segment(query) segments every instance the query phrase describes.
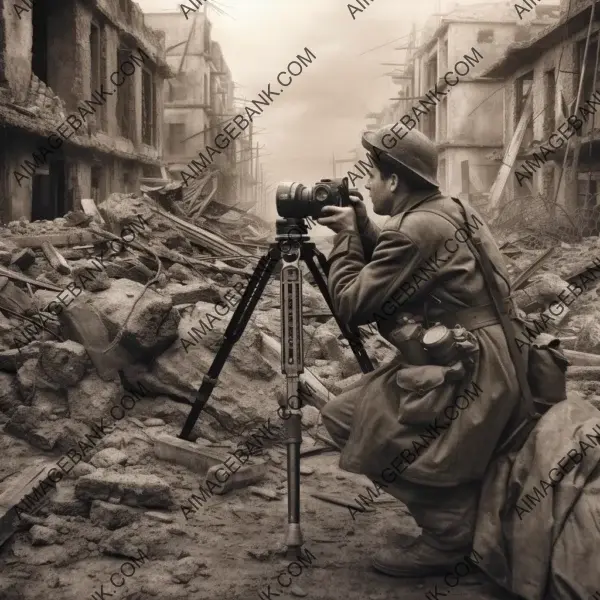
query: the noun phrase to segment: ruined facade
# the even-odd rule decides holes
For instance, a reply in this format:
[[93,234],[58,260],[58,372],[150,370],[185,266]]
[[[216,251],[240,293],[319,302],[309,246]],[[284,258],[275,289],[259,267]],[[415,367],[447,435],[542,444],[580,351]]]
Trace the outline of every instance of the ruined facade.
[[[224,58],[220,45],[212,39],[212,26],[206,12],[199,12],[187,19],[181,11],[145,14],[145,21],[149,26],[164,31],[166,38],[166,59],[177,77],[165,82],[165,108],[164,129],[165,149],[164,158],[171,177],[181,179],[180,174],[216,136],[230,118],[237,114],[234,108],[234,86],[231,72]],[[212,192],[216,200],[224,204],[244,204],[251,169],[250,152],[251,137],[244,135],[235,140],[215,158],[213,166],[203,181],[190,186],[207,198]]]
[[[501,77],[481,77],[482,73],[502,55],[508,46],[516,40],[528,39],[558,18],[558,6],[540,5],[525,18],[521,19],[515,10],[514,3],[487,2],[456,9],[440,17],[431,17],[414,48],[407,46],[401,49],[407,50],[405,69],[396,77],[402,86],[398,99],[378,116],[377,124],[397,122],[406,114],[418,121],[417,128],[437,143],[440,150],[438,173],[441,188],[446,194],[459,195],[462,191],[474,194],[487,193],[497,174],[498,164],[487,157],[491,150],[503,148],[503,121],[491,115],[502,115],[503,101],[500,91],[505,83]],[[468,176],[465,181],[464,161],[468,161]],[[449,85],[443,78],[449,72],[453,74],[447,78],[455,85]],[[427,113],[415,115],[414,107]],[[424,108],[420,100],[430,100]]]
[[0,176],[1,220],[5,222],[23,217],[33,220],[54,218],[78,207],[80,198],[92,198],[101,202],[111,191],[132,192],[138,190],[140,177],[160,175],[162,139],[162,83],[171,74],[165,61],[163,36],[145,26],[140,9],[130,0],[38,0],[34,2],[0,0]]
[[[586,41],[591,14],[591,2],[575,2],[567,14],[567,3],[563,2],[560,21],[542,32],[533,41],[513,46],[488,72],[489,76],[506,78],[504,110],[504,151],[496,156],[499,163],[513,138],[523,111],[527,94],[532,93],[532,115],[514,161],[514,170],[508,180],[503,200],[505,205],[515,201],[531,205],[536,199],[546,199],[548,207],[540,206],[539,211],[549,207],[557,218],[569,220],[582,235],[598,235],[600,216],[600,116],[596,114],[600,105],[599,48],[600,24],[600,10],[596,9],[585,57]],[[554,200],[559,208],[550,207]],[[569,152],[565,162],[567,141]]]

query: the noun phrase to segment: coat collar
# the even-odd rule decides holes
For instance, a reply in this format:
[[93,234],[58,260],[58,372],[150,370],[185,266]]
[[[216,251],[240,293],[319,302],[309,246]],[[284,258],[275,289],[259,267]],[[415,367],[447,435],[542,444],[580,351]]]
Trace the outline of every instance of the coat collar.
[[423,202],[438,197],[442,195],[439,189],[429,189],[427,190],[419,191],[412,194],[397,204],[393,206],[390,216],[394,216],[411,210]]

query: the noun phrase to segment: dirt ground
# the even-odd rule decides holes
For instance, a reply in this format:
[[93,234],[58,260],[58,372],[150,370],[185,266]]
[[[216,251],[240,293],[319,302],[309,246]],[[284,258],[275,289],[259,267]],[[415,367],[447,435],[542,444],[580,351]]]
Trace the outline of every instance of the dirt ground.
[[[302,458],[302,469],[311,474],[302,475],[301,502],[302,527],[305,540],[303,566],[292,567],[278,585],[276,578],[292,561],[282,552],[287,519],[285,494],[274,502],[256,496],[244,489],[213,497],[186,518],[180,507],[187,504],[192,493],[198,494],[201,477],[182,467],[159,461],[153,455],[150,435],[163,430],[173,432],[175,423],[141,430],[124,419],[119,429],[103,440],[104,447],[118,448],[128,456],[128,465],[113,468],[125,472],[157,475],[170,484],[176,503],[171,512],[136,509],[137,520],[112,532],[81,516],[38,515],[35,519],[59,533],[53,544],[33,546],[28,531],[18,532],[0,552],[0,582],[5,595],[2,600],[45,600],[50,596],[61,600],[92,599],[133,600],[153,597],[161,600],[198,599],[243,600],[247,598],[306,597],[325,600],[343,598],[365,600],[435,598],[436,583],[439,598],[445,595],[469,599],[498,599],[506,597],[480,575],[467,575],[450,591],[441,578],[398,580],[375,573],[369,566],[370,558],[383,541],[394,533],[416,533],[418,529],[404,506],[387,494],[380,494],[373,512],[356,514],[354,521],[348,509],[323,502],[309,496],[316,492],[354,497],[365,491],[368,479],[339,470],[337,451]],[[27,443],[3,435],[0,444],[3,459],[1,479],[36,459]],[[266,451],[270,474],[262,486],[285,493],[285,452],[280,444]],[[139,415],[166,414],[148,399],[134,409]],[[102,552],[107,548],[122,556],[108,556]],[[66,480],[57,487],[69,488],[73,480]]]

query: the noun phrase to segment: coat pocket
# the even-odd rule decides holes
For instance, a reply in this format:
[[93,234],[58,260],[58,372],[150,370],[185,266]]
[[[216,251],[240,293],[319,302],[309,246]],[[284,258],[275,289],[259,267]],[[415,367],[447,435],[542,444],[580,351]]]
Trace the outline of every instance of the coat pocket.
[[396,380],[399,390],[400,398],[397,417],[399,423],[414,425],[419,424],[427,425],[439,414],[445,409],[452,400],[466,372],[462,362],[458,362],[450,366],[425,365],[408,367],[401,369],[396,373]]

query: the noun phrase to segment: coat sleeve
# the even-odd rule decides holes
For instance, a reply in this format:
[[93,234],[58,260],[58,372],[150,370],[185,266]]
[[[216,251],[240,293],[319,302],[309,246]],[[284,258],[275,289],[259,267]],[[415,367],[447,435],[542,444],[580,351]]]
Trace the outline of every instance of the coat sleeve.
[[364,222],[358,224],[358,230],[363,247],[365,260],[368,262],[371,260],[373,252],[377,243],[378,238],[381,232],[380,228],[370,219],[367,218]]
[[329,268],[328,287],[336,314],[349,325],[360,325],[375,321],[378,314],[381,319],[383,304],[391,299],[397,304],[404,303],[402,287],[406,283],[414,289],[410,280],[411,274],[422,262],[422,256],[418,246],[404,233],[388,229],[381,231],[370,261],[366,261],[359,233],[353,230],[345,230],[337,234],[334,240],[334,246],[329,257]]

